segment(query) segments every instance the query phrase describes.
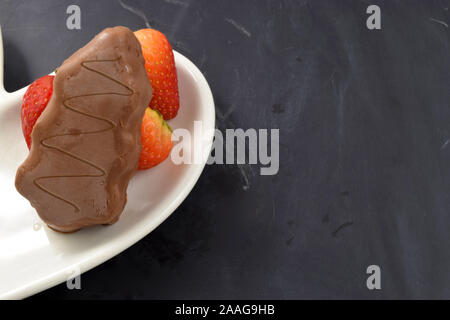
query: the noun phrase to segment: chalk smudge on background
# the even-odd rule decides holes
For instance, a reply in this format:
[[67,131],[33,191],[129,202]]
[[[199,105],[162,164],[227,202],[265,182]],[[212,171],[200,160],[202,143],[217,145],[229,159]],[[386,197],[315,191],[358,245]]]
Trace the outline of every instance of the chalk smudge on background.
[[149,28],[151,28],[150,22],[144,12],[138,9],[133,7],[126,4],[121,0],[118,0],[118,1],[121,6],[121,7],[134,14],[143,19],[146,27]]
[[228,18],[226,18],[225,21],[226,21],[236,28],[239,31],[243,34],[248,37],[251,37],[251,33],[244,27],[243,26],[232,19]]
[[167,3],[180,6],[185,7],[185,8],[189,6],[189,3],[184,2],[179,0],[163,0]]
[[447,28],[449,28],[449,25],[443,21],[433,18],[430,18],[430,21],[437,23],[446,27]]

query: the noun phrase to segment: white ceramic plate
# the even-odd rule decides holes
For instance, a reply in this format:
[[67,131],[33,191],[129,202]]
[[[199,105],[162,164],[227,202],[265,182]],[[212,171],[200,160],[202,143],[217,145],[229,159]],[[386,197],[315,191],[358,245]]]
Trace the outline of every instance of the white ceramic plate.
[[[78,270],[84,272],[100,264],[121,252],[148,234],[167,218],[180,204],[190,192],[203,170],[205,163],[176,165],[169,159],[152,169],[138,173],[132,180],[128,188],[128,201],[120,220],[112,226],[102,226],[85,229],[73,234],[60,234],[49,229],[40,219],[27,200],[16,191],[14,184],[16,170],[26,157],[28,152],[21,130],[20,113],[21,100],[26,88],[13,93],[6,93],[3,89],[3,55],[0,32],[0,299],[24,298],[65,281]],[[203,141],[203,155],[209,154],[215,123],[215,112],[212,94],[207,82],[195,65],[179,53],[174,52],[178,74],[181,106],[178,116],[169,122],[173,129],[185,128],[191,132],[192,136]],[[194,132],[194,120],[202,120],[203,132]]]

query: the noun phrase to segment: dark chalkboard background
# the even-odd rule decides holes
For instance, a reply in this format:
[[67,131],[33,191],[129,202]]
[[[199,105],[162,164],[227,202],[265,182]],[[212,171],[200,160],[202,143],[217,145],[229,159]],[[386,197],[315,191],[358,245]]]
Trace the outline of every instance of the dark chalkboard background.
[[[124,25],[134,29],[145,27],[144,19],[124,8],[130,5],[146,15],[149,24],[166,34],[175,48],[196,63],[208,79],[215,98],[218,128],[280,128],[280,172],[274,176],[259,176],[259,165],[207,165],[194,190],[168,220],[148,236],[121,254],[82,276],[82,290],[69,291],[64,284],[39,294],[35,298],[291,298],[450,298],[450,143],[450,120],[449,1],[221,1],[217,0],[91,1],[33,1],[1,0],[0,17],[5,42],[6,88],[14,91],[51,70],[106,26]],[[82,12],[82,31],[66,30],[66,7],[78,3]],[[371,4],[380,5],[382,12],[382,30],[371,31],[366,28],[366,7]],[[382,273],[382,290],[369,291],[366,287],[366,267],[372,264],[380,265]]]

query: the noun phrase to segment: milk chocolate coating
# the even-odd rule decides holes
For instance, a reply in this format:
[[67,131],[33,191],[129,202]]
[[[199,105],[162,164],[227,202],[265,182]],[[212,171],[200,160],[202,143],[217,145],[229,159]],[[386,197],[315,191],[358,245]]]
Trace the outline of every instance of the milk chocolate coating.
[[141,125],[144,112],[151,98],[152,90],[145,69],[140,45],[132,31],[124,27],[108,28],[98,34],[95,38],[65,61],[59,69],[54,80],[54,90],[50,102],[36,123],[31,135],[32,143],[30,153],[25,161],[19,168],[16,175],[16,189],[28,199],[44,222],[57,231],[72,232],[84,227],[99,224],[110,224],[117,221],[126,203],[126,191],[129,181],[136,172],[141,149]]

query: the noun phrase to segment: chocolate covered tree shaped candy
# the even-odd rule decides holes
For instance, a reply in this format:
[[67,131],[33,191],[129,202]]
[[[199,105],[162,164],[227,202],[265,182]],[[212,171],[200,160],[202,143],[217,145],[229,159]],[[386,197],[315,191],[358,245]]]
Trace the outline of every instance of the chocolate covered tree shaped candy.
[[114,223],[119,217],[126,203],[126,192],[129,181],[136,171],[141,150],[141,125],[144,112],[151,98],[152,90],[146,72],[140,46],[132,31],[124,27],[117,27],[104,30],[85,46],[75,53],[61,65],[54,80],[53,94],[48,105],[36,123],[31,135],[32,141],[31,149],[27,158],[17,171],[16,180],[16,189],[27,198],[43,220],[53,229],[64,232],[72,232],[86,226]]

